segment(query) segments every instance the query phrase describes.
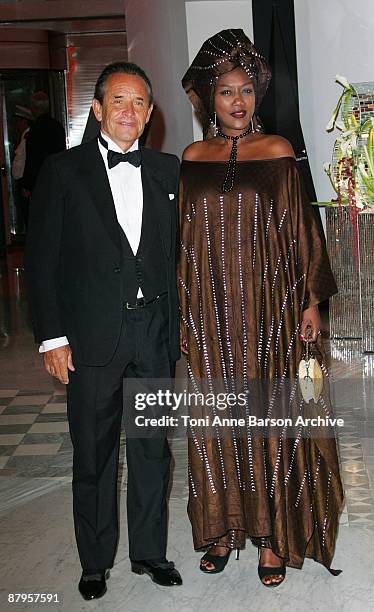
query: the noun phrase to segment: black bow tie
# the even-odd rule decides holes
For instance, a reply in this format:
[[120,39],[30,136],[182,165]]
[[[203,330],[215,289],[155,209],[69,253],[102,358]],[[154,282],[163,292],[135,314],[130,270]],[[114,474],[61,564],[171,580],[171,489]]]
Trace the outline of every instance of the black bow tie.
[[105,140],[100,133],[99,140],[104,147],[108,150],[107,157],[109,170],[122,162],[127,162],[136,167],[139,167],[141,164],[141,153],[139,149],[125,153],[116,152],[109,149],[108,144]]

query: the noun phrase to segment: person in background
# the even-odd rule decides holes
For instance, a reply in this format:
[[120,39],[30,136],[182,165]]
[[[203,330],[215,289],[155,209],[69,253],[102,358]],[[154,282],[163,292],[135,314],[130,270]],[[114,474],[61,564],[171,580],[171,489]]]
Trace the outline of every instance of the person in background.
[[28,192],[26,192],[22,185],[26,159],[26,142],[30,131],[30,127],[34,118],[30,109],[24,106],[16,104],[14,116],[15,120],[15,129],[19,137],[18,143],[14,151],[14,155],[12,165],[12,178],[16,181],[15,185],[16,205],[22,220],[25,229],[27,230],[29,210],[29,201]]
[[14,115],[15,119],[15,128],[20,137],[18,144],[14,152],[14,156],[12,164],[12,175],[15,180],[23,179],[26,157],[26,140],[30,130],[30,126],[33,121],[33,116],[31,110],[28,108],[17,104],[16,106]]
[[30,129],[26,143],[26,158],[24,171],[22,181],[22,185],[25,191],[25,195],[31,196],[34,188],[39,171],[44,161],[49,155],[66,150],[66,138],[65,131],[60,122],[53,118],[50,114],[50,105],[48,95],[42,91],[38,91],[32,95],[31,102],[31,110],[34,118],[34,122]]

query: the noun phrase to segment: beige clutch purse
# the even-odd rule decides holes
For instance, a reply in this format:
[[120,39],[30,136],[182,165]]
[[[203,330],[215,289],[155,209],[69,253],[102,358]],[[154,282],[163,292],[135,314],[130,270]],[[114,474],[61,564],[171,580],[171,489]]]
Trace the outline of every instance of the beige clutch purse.
[[323,373],[320,364],[312,352],[312,348],[310,347],[310,343],[306,342],[305,345],[305,353],[299,364],[298,371],[299,386],[301,391],[302,396],[305,402],[309,404],[310,400],[317,402],[323,390]]

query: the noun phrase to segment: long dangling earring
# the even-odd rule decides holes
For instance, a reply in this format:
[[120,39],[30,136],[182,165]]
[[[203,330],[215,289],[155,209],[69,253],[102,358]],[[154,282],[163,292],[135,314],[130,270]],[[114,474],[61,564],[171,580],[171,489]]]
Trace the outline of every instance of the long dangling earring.
[[253,116],[251,119],[251,132],[253,133],[255,132],[253,120]]
[[214,112],[214,122],[211,118],[210,121],[210,123],[212,127],[213,131],[214,138],[215,137],[216,137],[218,132],[217,123],[217,119],[216,112]]

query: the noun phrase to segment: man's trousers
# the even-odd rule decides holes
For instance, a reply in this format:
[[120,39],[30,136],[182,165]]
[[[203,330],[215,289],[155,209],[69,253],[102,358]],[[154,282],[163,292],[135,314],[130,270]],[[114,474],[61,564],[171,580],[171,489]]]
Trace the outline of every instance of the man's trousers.
[[[120,435],[123,405],[123,378],[153,379],[170,377],[172,368],[169,358],[168,341],[168,305],[166,295],[156,301],[140,309],[124,310],[122,329],[117,348],[110,363],[102,367],[94,367],[75,364],[76,372],[69,372],[69,382],[67,390],[69,426],[74,449],[73,472],[73,509],[76,538],[83,571],[87,574],[101,572],[113,566],[118,538],[117,482]],[[150,437],[134,438],[134,427],[126,438],[126,451],[128,471],[127,496],[127,509],[129,544],[129,555],[132,560],[145,560],[160,559],[166,556],[167,520],[166,496],[169,478],[170,454],[165,429]],[[134,407],[124,405],[125,417],[134,413]]]

